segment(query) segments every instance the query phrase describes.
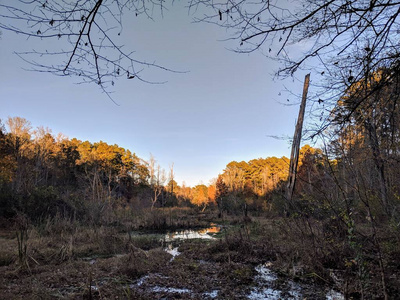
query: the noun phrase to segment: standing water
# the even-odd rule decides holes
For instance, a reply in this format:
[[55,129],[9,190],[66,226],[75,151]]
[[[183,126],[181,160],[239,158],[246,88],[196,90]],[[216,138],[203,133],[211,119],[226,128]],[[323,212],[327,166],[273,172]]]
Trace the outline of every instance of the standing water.
[[177,231],[173,232],[169,232],[165,235],[164,239],[167,243],[180,240],[201,239],[215,239],[213,235],[220,232],[221,230],[221,226],[217,226],[214,224],[212,224],[213,226],[206,228],[194,230],[195,229]]
[[174,242],[178,242],[182,240],[199,239],[205,239],[209,240],[211,239],[215,239],[214,235],[221,231],[221,227],[215,224],[211,224],[211,227],[199,229],[195,230],[196,229],[191,229],[172,232],[166,233],[163,239],[167,246],[164,250],[168,253],[172,255],[171,261],[177,256],[182,253],[178,252],[179,245],[176,247],[173,246]]
[[251,291],[247,298],[251,300],[267,300],[290,299],[309,299],[313,298],[315,299],[338,300],[345,300],[344,296],[340,293],[333,290],[326,291],[323,287],[312,286],[304,283],[298,283],[291,280],[287,280],[278,285],[276,281],[279,277],[269,268],[273,265],[270,262],[265,264],[257,266],[256,269],[257,274],[254,279],[256,286]]

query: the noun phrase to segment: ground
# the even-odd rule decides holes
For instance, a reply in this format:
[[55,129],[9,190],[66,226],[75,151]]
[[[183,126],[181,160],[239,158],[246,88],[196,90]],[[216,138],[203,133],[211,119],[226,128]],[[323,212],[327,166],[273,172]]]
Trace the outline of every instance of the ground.
[[[307,299],[327,299],[326,294],[332,287],[317,278],[296,276],[290,278],[284,272],[280,272],[279,255],[272,248],[268,239],[255,238],[254,232],[262,235],[263,231],[257,223],[243,225],[236,221],[235,225],[220,226],[220,232],[214,232],[215,239],[202,239],[170,240],[165,238],[165,233],[158,232],[140,231],[128,232],[119,226],[60,226],[56,229],[54,224],[48,228],[32,227],[28,230],[27,251],[18,257],[18,243],[15,230],[2,230],[0,236],[1,247],[0,294],[2,299],[186,299],[273,299],[283,298],[292,299],[307,297]],[[275,267],[274,280],[268,280],[270,269]]]

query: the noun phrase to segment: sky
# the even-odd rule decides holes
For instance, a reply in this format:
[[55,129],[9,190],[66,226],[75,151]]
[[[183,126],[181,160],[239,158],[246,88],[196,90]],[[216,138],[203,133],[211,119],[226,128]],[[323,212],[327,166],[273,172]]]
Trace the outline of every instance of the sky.
[[[192,186],[203,183],[207,184],[221,172],[230,161],[247,161],[258,158],[289,156],[291,148],[288,140],[275,139],[270,136],[292,137],[298,112],[300,98],[283,93],[284,86],[296,94],[301,94],[302,80],[289,79],[284,82],[272,79],[278,67],[277,63],[268,59],[258,52],[247,54],[239,54],[226,49],[237,45],[223,40],[229,37],[229,32],[210,24],[192,22],[193,18],[181,4],[175,2],[174,6],[164,13],[163,17],[156,13],[153,21],[143,17],[128,17],[120,42],[134,51],[138,58],[155,62],[166,67],[187,72],[183,73],[162,72],[158,70],[146,69],[140,74],[150,81],[167,81],[163,84],[149,84],[135,80],[118,80],[112,97],[118,104],[113,103],[96,85],[78,84],[77,78],[57,77],[50,74],[26,71],[30,66],[15,55],[14,51],[26,51],[45,46],[53,41],[27,39],[19,35],[3,31],[0,41],[0,119],[4,121],[9,117],[20,116],[31,122],[33,127],[42,126],[50,128],[55,135],[60,132],[69,137],[92,142],[103,141],[129,149],[144,160],[148,160],[151,153],[166,172],[173,163],[176,182]],[[304,78],[305,74],[299,73],[297,78]]]

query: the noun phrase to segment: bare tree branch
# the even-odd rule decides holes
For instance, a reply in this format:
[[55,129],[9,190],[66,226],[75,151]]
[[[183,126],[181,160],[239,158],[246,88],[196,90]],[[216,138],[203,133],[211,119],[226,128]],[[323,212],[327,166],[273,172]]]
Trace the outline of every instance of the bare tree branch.
[[[237,40],[237,46],[234,51],[240,53],[248,53],[260,51],[269,58],[282,62],[276,73],[278,77],[294,76],[297,70],[303,69],[314,73],[311,85],[312,94],[310,98],[310,121],[314,123],[308,133],[310,137],[316,137],[328,127],[332,120],[332,112],[339,112],[338,100],[357,82],[381,69],[390,69],[398,73],[400,61],[400,1],[390,0],[303,0],[297,1],[257,0],[253,1],[239,0],[221,0],[217,1],[201,0],[190,0],[189,8],[207,7],[209,12],[196,18],[196,22],[211,23],[224,28],[231,34],[230,40]],[[369,95],[358,97],[359,105],[373,93],[378,92],[391,81],[382,80],[379,85],[369,91]],[[342,116],[342,121],[349,122],[356,108],[345,111],[347,116]]]
[[143,67],[150,67],[171,72],[178,72],[158,64],[137,59],[134,52],[125,50],[124,46],[116,42],[123,30],[123,14],[128,12],[136,16],[141,15],[151,18],[152,11],[156,8],[163,10],[162,0],[118,0],[114,1],[96,0],[80,0],[76,1],[54,0],[33,1],[15,0],[7,0],[0,2],[0,29],[14,32],[29,38],[54,40],[44,51],[39,49],[16,53],[32,66],[32,71],[47,72],[60,76],[76,76],[84,83],[96,83],[111,100],[111,88],[118,78],[134,79],[155,84],[164,83],[147,80],[141,74]]

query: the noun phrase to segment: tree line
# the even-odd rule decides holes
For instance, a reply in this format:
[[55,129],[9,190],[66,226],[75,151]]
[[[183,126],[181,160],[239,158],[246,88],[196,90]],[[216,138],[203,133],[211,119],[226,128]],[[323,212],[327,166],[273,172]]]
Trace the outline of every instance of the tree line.
[[[0,185],[1,217],[8,218],[18,213],[26,214],[35,220],[61,214],[67,217],[89,218],[93,221],[102,219],[111,210],[129,207],[142,208],[150,208],[180,206],[198,207],[202,211],[217,206],[217,193],[222,193],[218,188],[218,180],[213,178],[208,185],[201,184],[191,187],[175,182],[173,164],[168,173],[160,166],[152,154],[147,162],[134,153],[117,145],[110,145],[102,141],[97,142],[81,141],[75,138],[70,139],[62,134],[54,135],[50,128],[38,127],[34,130],[29,121],[20,117],[9,117],[4,124],[0,124]],[[269,195],[286,180],[288,167],[287,157],[256,158],[248,162],[230,162],[219,176],[220,181],[222,177],[227,189],[225,207],[229,213],[240,214],[245,203],[253,211],[266,209],[271,206]],[[312,147],[306,146],[301,150],[306,153]]]
[[117,145],[110,145],[103,141],[92,143],[88,141],[81,141],[75,138],[70,139],[62,134],[54,135],[49,128],[39,127],[33,130],[30,121],[19,117],[9,117],[4,124],[0,123],[0,217],[9,218],[21,212],[36,221],[59,214],[69,218],[87,218],[96,222],[110,217],[110,211],[132,207],[139,209],[172,206],[184,206],[203,205],[213,201],[212,188],[201,185],[192,188],[178,185],[174,179],[173,165],[168,175],[151,154],[149,161],[140,158],[134,153]]

